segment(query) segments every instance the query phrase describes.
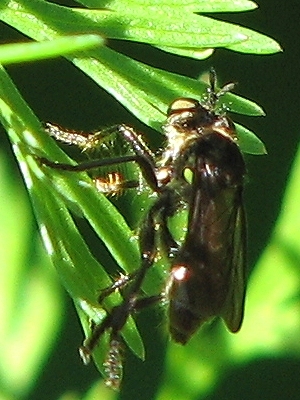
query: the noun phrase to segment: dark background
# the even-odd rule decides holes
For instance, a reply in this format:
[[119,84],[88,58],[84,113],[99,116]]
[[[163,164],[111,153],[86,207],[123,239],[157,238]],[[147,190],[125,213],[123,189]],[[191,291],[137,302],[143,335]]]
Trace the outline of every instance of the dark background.
[[[225,50],[217,50],[211,58],[202,62],[173,56],[154,49],[146,45],[113,41],[109,42],[112,47],[151,65],[195,77],[213,65],[218,73],[221,84],[230,81],[238,81],[237,93],[262,105],[267,114],[265,118],[233,117],[255,132],[266,144],[269,156],[247,156],[248,180],[245,199],[249,222],[249,264],[253,266],[267,242],[280,209],[282,197],[299,138],[299,76],[300,58],[299,25],[300,6],[298,0],[275,1],[261,0],[257,10],[245,13],[216,15],[221,19],[238,23],[272,37],[282,45],[283,53],[261,56],[236,53]],[[8,71],[27,102],[41,120],[56,122],[63,126],[80,130],[94,130],[102,126],[123,122],[128,123],[148,132],[139,122],[112,98],[72,65],[63,59],[52,60],[8,67]],[[300,394],[300,361],[290,360],[264,360],[238,370],[224,380],[209,399],[300,399]],[[82,340],[82,333],[71,300],[67,299],[68,311],[62,334],[48,364],[39,381],[37,390],[29,399],[54,399],[65,390],[74,389],[83,393],[99,375],[93,367],[83,368],[78,359],[76,348]],[[24,40],[23,36],[4,24],[0,24],[1,43]],[[163,353],[162,344],[158,342],[153,347],[153,340],[146,335],[146,347],[154,359]],[[11,156],[11,163],[16,163],[4,134],[1,134],[1,144]],[[149,312],[146,316],[141,316],[142,322],[158,323],[155,316]],[[155,376],[159,371],[151,371],[145,363],[140,371]],[[16,165],[15,178],[21,179]],[[71,2],[58,2],[65,5],[75,5]],[[129,364],[136,362],[129,357]],[[145,400],[152,396],[145,394]]]

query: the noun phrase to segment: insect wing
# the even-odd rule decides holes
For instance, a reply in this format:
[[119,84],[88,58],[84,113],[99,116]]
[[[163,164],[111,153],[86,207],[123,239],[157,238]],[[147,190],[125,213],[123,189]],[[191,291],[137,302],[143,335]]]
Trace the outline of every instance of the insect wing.
[[169,313],[171,335],[175,341],[185,343],[196,330],[206,321],[216,316],[222,317],[230,331],[236,332],[242,323],[245,287],[245,220],[242,202],[243,179],[245,171],[244,161],[236,144],[213,133],[208,140],[209,147],[200,145],[200,151],[195,153],[195,166],[190,198],[188,228],[185,240],[178,252],[171,269],[171,276],[168,288],[168,294],[170,302]]
[[237,332],[240,328],[243,320],[246,284],[246,239],[247,235],[246,230],[246,220],[244,208],[241,199],[235,219],[234,235],[233,242],[231,274],[230,291],[228,295],[226,305],[222,316],[228,328],[231,332]]

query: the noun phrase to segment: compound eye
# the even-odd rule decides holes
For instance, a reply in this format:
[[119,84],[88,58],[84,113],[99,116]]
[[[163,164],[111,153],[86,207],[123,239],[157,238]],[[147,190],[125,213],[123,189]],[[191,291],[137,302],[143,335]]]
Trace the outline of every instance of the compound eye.
[[197,100],[190,98],[179,98],[175,100],[169,105],[168,112],[167,111],[168,116],[169,116],[175,113],[186,111],[190,111],[195,110],[198,106],[199,108],[199,103]]

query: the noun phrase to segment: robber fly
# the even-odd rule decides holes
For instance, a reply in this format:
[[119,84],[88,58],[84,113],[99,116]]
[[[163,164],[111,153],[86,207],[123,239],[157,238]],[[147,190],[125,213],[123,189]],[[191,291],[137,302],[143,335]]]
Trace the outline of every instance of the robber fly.
[[[184,345],[205,322],[221,316],[230,332],[237,332],[240,328],[243,318],[245,291],[245,279],[246,227],[242,196],[244,177],[246,172],[244,160],[237,142],[235,126],[224,111],[217,112],[217,103],[220,97],[233,88],[234,84],[225,85],[219,92],[215,91],[216,77],[213,69],[210,73],[210,85],[205,101],[201,102],[190,98],[177,98],[169,107],[163,129],[166,139],[166,145],[161,155],[156,158],[133,128],[122,124],[114,129],[128,144],[132,150],[131,155],[109,159],[96,160],[74,166],[56,163],[41,158],[42,163],[50,167],[71,171],[80,171],[98,167],[133,162],[137,164],[147,184],[158,195],[142,220],[139,232],[140,264],[134,273],[119,279],[109,288],[105,289],[100,297],[100,301],[120,287],[127,285],[127,290],[122,302],[111,310],[100,324],[95,326],[90,337],[86,339],[79,352],[86,364],[103,333],[110,331],[110,348],[106,364],[107,381],[110,386],[119,385],[121,364],[121,330],[132,313],[154,303],[164,300],[168,302],[169,331],[174,341]],[[141,286],[149,269],[155,262],[156,249],[160,243],[170,261],[170,269],[164,289],[156,295],[149,297],[142,296]],[[95,135],[84,135],[62,130],[49,123],[46,130],[58,140],[78,145],[84,148],[95,145],[100,138]],[[182,243],[176,241],[169,227],[169,220],[182,208],[188,211],[187,233]],[[121,183],[123,189],[138,186],[132,181]],[[113,179],[113,184],[118,185],[119,179]],[[187,180],[187,170],[191,177]]]

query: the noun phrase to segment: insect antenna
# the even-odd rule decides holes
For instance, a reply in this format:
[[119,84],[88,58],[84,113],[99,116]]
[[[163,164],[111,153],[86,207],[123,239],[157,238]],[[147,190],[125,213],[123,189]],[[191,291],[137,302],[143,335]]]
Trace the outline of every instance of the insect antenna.
[[212,67],[209,72],[209,86],[207,90],[208,95],[207,104],[208,108],[212,110],[215,110],[217,102],[218,102],[219,98],[223,96],[225,94],[232,91],[236,85],[236,83],[232,82],[229,83],[224,85],[221,89],[217,91],[216,86],[217,81],[217,77],[215,69]]

